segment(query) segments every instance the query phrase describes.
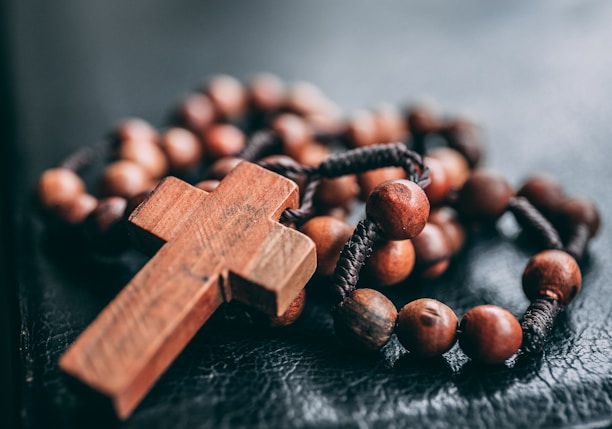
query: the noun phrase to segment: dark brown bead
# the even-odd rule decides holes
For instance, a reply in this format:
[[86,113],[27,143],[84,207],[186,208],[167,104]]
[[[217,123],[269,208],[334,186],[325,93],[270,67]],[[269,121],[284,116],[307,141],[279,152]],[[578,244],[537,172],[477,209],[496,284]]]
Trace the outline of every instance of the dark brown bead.
[[286,98],[286,90],[284,82],[276,76],[267,73],[263,73],[254,77],[249,84],[248,91],[251,105],[257,109],[264,111],[275,111],[281,108]]
[[357,183],[357,179],[355,175],[346,175],[331,179],[322,179],[317,189],[315,196],[315,200],[318,205],[325,207],[346,207],[348,208],[358,195],[360,189]]
[[471,220],[482,221],[495,221],[506,211],[509,201],[514,195],[514,191],[505,178],[500,174],[491,170],[481,169],[476,169],[460,191],[457,204],[460,212]]
[[463,317],[460,324],[459,345],[468,357],[479,363],[490,364],[501,364],[517,352],[522,343],[522,331],[518,320],[508,311],[500,307],[492,305],[482,305],[469,310]]
[[565,200],[565,193],[560,183],[552,177],[547,175],[540,175],[531,178],[526,181],[518,191],[516,195],[524,197],[534,206],[544,214],[548,216],[556,211],[557,207]]
[[406,179],[407,175],[404,169],[400,167],[386,167],[365,172],[358,175],[358,181],[360,188],[360,198],[365,202],[375,187],[387,181],[399,179]]
[[207,192],[211,192],[217,188],[221,181],[217,180],[211,179],[209,180],[204,180],[197,183],[194,186],[198,188]]
[[134,196],[154,186],[154,182],[150,174],[140,165],[131,161],[125,160],[121,160],[108,165],[104,173],[101,182],[101,192],[107,196],[119,196],[129,198]]
[[442,203],[445,201],[451,190],[451,183],[446,171],[441,161],[430,157],[425,157],[425,165],[430,169],[430,178],[431,180],[429,184],[425,189],[425,193],[429,199],[431,205],[437,205]]
[[154,127],[144,120],[137,118],[129,118],[120,122],[116,127],[114,133],[114,137],[116,141],[120,142],[128,140],[146,141],[155,142],[158,138],[158,134]]
[[371,282],[382,287],[396,284],[406,279],[411,273],[415,264],[415,252],[411,240],[380,240],[374,245],[371,256],[367,260],[364,269],[366,274]]
[[190,95],[182,101],[178,108],[177,115],[178,123],[193,131],[195,133],[201,138],[203,138],[205,131],[216,119],[216,113],[210,98],[204,94],[197,93]]
[[377,106],[373,113],[376,130],[376,139],[377,143],[385,143],[405,141],[406,137],[406,126],[401,114],[397,108],[394,105],[385,103]]
[[458,189],[462,188],[471,173],[469,166],[465,158],[460,153],[453,149],[445,147],[438,147],[428,152],[428,157],[434,158],[440,161],[446,170],[452,189]]
[[205,132],[204,145],[205,152],[210,158],[215,159],[238,154],[245,146],[246,142],[246,138],[243,132],[235,126],[228,124],[216,124],[209,127]]
[[406,180],[393,180],[377,186],[370,195],[366,203],[366,214],[368,218],[374,221],[381,230],[385,238],[391,240],[400,240],[409,239],[418,235],[426,224],[430,208],[429,202],[423,190],[416,183]]
[[442,137],[446,139],[449,145],[461,152],[469,164],[472,168],[480,163],[482,156],[482,148],[481,135],[477,125],[470,121],[465,119],[457,119],[449,122],[444,125],[441,130]]
[[245,110],[247,101],[246,92],[241,82],[229,75],[218,75],[212,77],[208,82],[206,88],[206,92],[210,99],[216,111],[222,116],[226,118],[234,118],[242,114]]
[[96,207],[98,203],[98,200],[90,194],[84,193],[79,195],[71,202],[65,205],[60,206],[58,214],[61,219],[71,225],[77,225],[83,222]]
[[441,228],[431,223],[427,223],[421,233],[416,236],[412,240],[416,257],[416,263],[422,278],[436,278],[445,272],[448,267],[452,252],[448,241]]
[[129,139],[120,142],[117,151],[117,155],[119,159],[128,160],[140,165],[148,172],[151,177],[158,178],[166,174],[168,170],[168,161],[162,149],[155,140],[139,139]]
[[150,188],[132,197],[127,199],[127,204],[126,208],[124,212],[124,217],[127,221],[132,212],[143,202],[149,197],[152,192],[153,192],[154,188]]
[[54,168],[45,171],[40,177],[37,190],[39,199],[43,207],[50,210],[54,210],[64,208],[73,204],[78,197],[85,193],[85,185],[81,178],[73,171],[65,168]]
[[369,350],[377,350],[387,343],[394,330],[397,317],[397,311],[393,303],[382,294],[372,289],[363,288],[355,290],[336,307],[334,313],[334,323],[336,334],[347,342]]
[[582,279],[580,269],[576,261],[572,256],[565,252],[560,250],[545,250],[532,257],[525,268],[522,279],[523,289],[528,299],[532,301],[539,298],[549,298],[558,301],[562,306],[566,306],[573,300],[580,290]]
[[221,180],[231,171],[239,164],[245,160],[237,157],[228,156],[219,159],[210,166],[206,176],[211,179],[217,180]]
[[84,222],[83,227],[83,232],[86,239],[91,247],[99,251],[112,253],[123,250],[127,245],[127,235],[125,229],[125,214],[128,203],[125,198],[115,196],[106,198],[100,199],[97,206]]
[[442,231],[446,237],[452,254],[459,252],[465,243],[466,234],[465,229],[462,224],[458,221],[456,212],[451,207],[441,207],[431,211],[428,222],[438,226]]
[[165,153],[171,169],[180,171],[188,169],[197,165],[203,157],[203,149],[201,144],[195,134],[185,128],[176,127],[166,130],[163,134],[161,140],[161,146]]
[[282,315],[274,317],[269,317],[269,322],[270,326],[275,327],[282,327],[290,325],[294,323],[298,319],[302,312],[305,306],[305,297],[306,299],[305,289],[302,289],[298,295],[291,303],[287,309]]
[[599,212],[593,202],[585,198],[572,198],[563,201],[558,208],[558,212],[563,226],[566,230],[573,231],[576,226],[580,224],[585,225],[588,227],[591,237],[593,237],[598,233],[601,222]]
[[312,131],[304,119],[294,114],[286,113],[275,118],[270,127],[280,136],[283,146],[283,152],[287,155],[295,159],[307,144],[308,145],[312,139]]
[[399,341],[406,349],[416,356],[421,357],[431,357],[440,355],[450,350],[455,343],[458,320],[451,308],[434,299],[423,298],[408,303],[399,311],[396,332]]
[[378,134],[377,131],[377,124],[372,112],[365,110],[358,110],[353,113],[350,118],[347,125],[347,134],[352,146],[355,147],[362,147],[372,145],[377,143]]
[[329,216],[319,216],[311,219],[300,228],[300,231],[310,237],[315,244],[317,255],[317,273],[324,276],[331,276],[339,259],[341,251],[353,232],[353,228],[345,222],[336,218]]
[[424,134],[436,132],[439,130],[441,125],[439,120],[433,112],[424,106],[418,106],[411,109],[408,113],[407,120],[409,128],[414,134]]

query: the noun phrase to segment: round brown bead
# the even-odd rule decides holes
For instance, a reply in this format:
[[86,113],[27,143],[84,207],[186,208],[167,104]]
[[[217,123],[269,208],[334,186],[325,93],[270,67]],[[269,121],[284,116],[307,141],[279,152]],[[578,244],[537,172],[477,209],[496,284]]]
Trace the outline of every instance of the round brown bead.
[[154,127],[144,120],[137,118],[129,118],[120,122],[116,127],[114,134],[116,140],[120,142],[128,140],[147,141],[153,142],[157,141],[158,134]]
[[431,205],[437,205],[445,201],[451,190],[451,183],[446,171],[441,161],[430,157],[425,157],[425,165],[430,169],[430,184],[424,189],[426,194],[429,199]]
[[358,110],[353,113],[348,121],[347,130],[347,134],[353,147],[360,147],[372,145],[377,143],[378,134],[377,131],[377,124],[372,112],[365,110]]
[[424,106],[418,106],[411,109],[408,113],[407,120],[410,130],[414,133],[419,134],[423,134],[437,132],[440,128],[440,122],[433,112]]
[[283,146],[283,152],[287,155],[295,159],[307,144],[308,145],[312,138],[312,131],[307,123],[301,118],[294,114],[287,113],[279,116],[272,121],[271,128],[280,136]]
[[359,193],[360,188],[357,183],[357,179],[355,175],[345,175],[331,179],[322,179],[318,187],[315,195],[315,199],[318,204],[324,207],[349,207]]
[[161,146],[165,153],[171,169],[180,171],[188,169],[197,165],[201,160],[203,153],[202,146],[196,136],[190,131],[184,128],[177,127],[173,127],[164,132],[161,139]]
[[422,189],[416,183],[406,180],[392,180],[384,183],[376,187],[370,195],[366,203],[366,216],[374,221],[381,230],[384,237],[390,240],[400,240],[409,239],[419,234],[426,224],[430,207],[427,197]]
[[99,201],[94,196],[84,193],[79,195],[69,203],[59,207],[59,217],[69,224],[76,225],[82,223],[97,206]]
[[352,234],[353,228],[345,222],[336,218],[329,216],[319,216],[311,219],[300,228],[300,231],[310,237],[315,242],[317,257],[317,273],[326,276],[331,276],[339,259],[342,249]]
[[246,138],[243,132],[235,126],[228,124],[216,124],[211,126],[206,130],[204,147],[206,154],[213,159],[217,159],[222,157],[236,155],[245,147],[246,142]]
[[118,158],[125,160],[131,161],[143,167],[149,174],[152,177],[158,178],[166,174],[168,169],[168,162],[164,153],[156,141],[147,139],[130,139],[121,141],[117,150]]
[[415,264],[415,252],[411,240],[380,240],[374,245],[371,256],[367,260],[364,269],[366,274],[370,280],[378,286],[389,286],[400,282],[404,280],[409,276],[413,269]]
[[322,161],[329,157],[331,153],[329,148],[323,145],[313,142],[311,142],[306,145],[300,151],[295,154],[295,159],[300,163],[306,165],[314,166],[318,166]]
[[219,180],[209,179],[211,180],[204,180],[197,183],[194,186],[198,188],[207,192],[211,192],[213,191],[219,186],[220,182]]
[[216,110],[224,117],[229,118],[233,118],[238,116],[244,112],[246,105],[246,93],[244,88],[240,81],[229,75],[218,75],[212,77],[208,82],[206,88],[206,92]]
[[309,82],[295,82],[289,89],[287,101],[287,107],[292,111],[301,114],[323,113],[328,107],[329,102],[321,90],[313,84]]
[[522,343],[522,331],[518,320],[508,311],[500,307],[492,305],[481,305],[470,310],[463,316],[459,329],[459,345],[468,357],[478,362],[488,364],[501,364],[517,352]]
[[434,158],[440,161],[446,170],[452,189],[460,189],[469,177],[471,173],[467,160],[457,151],[453,149],[445,147],[438,147],[428,152],[428,157]]
[[38,196],[43,207],[51,210],[66,207],[74,204],[75,200],[85,192],[85,185],[81,178],[72,170],[64,168],[54,168],[45,171],[40,177],[38,185]]
[[216,113],[210,98],[204,94],[197,93],[190,95],[181,102],[176,113],[178,122],[196,133],[199,137],[203,137],[205,130],[216,120]]
[[127,237],[125,229],[125,214],[128,203],[124,197],[111,197],[100,199],[97,206],[84,222],[83,227],[83,232],[86,239],[91,247],[99,251],[106,252],[116,252],[124,249],[127,245]]
[[231,156],[227,156],[219,159],[210,166],[206,176],[211,179],[221,180],[231,171],[239,164],[245,160],[241,158]]
[[524,197],[534,206],[543,213],[547,215],[552,214],[565,199],[565,193],[560,183],[552,177],[547,175],[541,175],[531,178],[526,181],[518,191],[516,195]]
[[387,181],[399,179],[406,179],[407,175],[404,169],[400,167],[386,167],[365,172],[358,175],[358,181],[360,188],[360,198],[365,202],[371,193],[375,187]]
[[490,170],[482,169],[476,169],[460,191],[458,201],[458,207],[461,213],[471,219],[483,221],[495,221],[505,212],[510,200],[514,195],[514,191],[505,178],[498,173]]
[[279,316],[269,318],[269,322],[270,326],[275,327],[281,327],[290,325],[298,319],[302,312],[305,306],[305,298],[306,296],[305,289],[302,289],[295,299],[291,303],[284,313]]
[[101,191],[104,195],[111,196],[119,196],[129,198],[134,196],[144,191],[153,187],[153,181],[149,173],[140,165],[131,161],[125,160],[120,160],[109,165],[104,172],[101,183]]
[[274,111],[280,109],[285,101],[286,97],[286,89],[283,81],[273,74],[263,73],[254,77],[249,84],[248,88],[250,101],[254,108],[264,111]]
[[449,207],[441,207],[431,211],[428,222],[439,227],[445,235],[452,254],[454,254],[461,250],[465,242],[466,234],[465,229],[461,223],[457,219],[457,213]]
[[394,105],[385,103],[378,106],[373,112],[376,129],[376,139],[377,143],[386,143],[402,141],[406,140],[406,128],[404,120],[398,109]]
[[442,137],[446,139],[449,145],[458,149],[466,159],[469,165],[473,167],[479,164],[482,157],[482,147],[481,136],[477,125],[470,121],[465,119],[456,119],[449,122],[442,127],[441,132]]
[[397,311],[393,303],[381,293],[372,289],[363,288],[355,290],[336,307],[334,313],[334,324],[337,335],[349,343],[371,350],[377,350],[387,343],[394,330],[397,317]]
[[445,272],[448,267],[450,258],[452,252],[447,239],[441,228],[436,225],[431,223],[427,223],[421,233],[412,239],[416,257],[416,263],[422,278],[436,278]]
[[523,289],[528,299],[532,301],[538,298],[548,298],[556,300],[563,306],[568,305],[580,291],[582,279],[580,269],[576,261],[572,256],[565,252],[560,250],[545,250],[532,257],[525,268],[522,279]]
[[577,225],[582,224],[588,227],[591,237],[595,236],[599,230],[601,221],[599,212],[593,202],[585,198],[572,198],[563,201],[558,208],[559,216],[560,216],[566,230],[572,231]]
[[423,298],[408,303],[399,311],[396,332],[399,342],[409,351],[419,357],[431,357],[440,355],[450,350],[455,343],[458,320],[451,308],[434,299]]

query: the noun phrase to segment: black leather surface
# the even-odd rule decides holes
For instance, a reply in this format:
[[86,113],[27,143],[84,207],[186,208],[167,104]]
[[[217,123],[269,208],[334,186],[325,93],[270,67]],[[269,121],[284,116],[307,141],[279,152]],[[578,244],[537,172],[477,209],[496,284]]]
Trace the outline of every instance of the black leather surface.
[[[486,1],[398,2],[313,1],[309,2],[92,1],[46,1],[21,0],[8,3],[18,136],[13,142],[23,167],[10,186],[20,197],[15,216],[20,324],[22,425],[27,428],[58,427],[190,428],[195,427],[606,427],[612,424],[612,300],[610,295],[612,202],[610,198],[612,142],[612,3],[558,1],[494,3]],[[425,366],[405,356],[395,340],[379,355],[364,356],[350,352],[336,342],[325,298],[314,292],[301,319],[287,330],[263,331],[227,324],[220,313],[204,327],[126,423],[105,415],[58,371],[58,357],[145,261],[133,252],[117,260],[91,259],[65,238],[54,236],[36,214],[28,195],[39,174],[76,148],[97,142],[113,122],[124,116],[141,116],[161,126],[170,105],[208,74],[226,72],[242,77],[261,70],[273,71],[288,80],[305,79],[317,83],[346,110],[386,101],[402,104],[429,93],[451,112],[469,108],[483,125],[488,141],[487,165],[500,169],[515,184],[531,173],[545,170],[559,177],[570,193],[587,195],[600,205],[604,227],[585,266],[583,291],[561,317],[541,358],[513,360],[507,367],[486,369],[472,365],[456,347],[445,358]],[[480,235],[454,263],[448,275],[427,285],[409,284],[390,293],[398,306],[415,297],[431,296],[450,304],[459,316],[476,304],[494,303],[520,315],[528,303],[520,288],[520,275],[533,249],[516,245],[513,221],[505,218],[497,232]]]

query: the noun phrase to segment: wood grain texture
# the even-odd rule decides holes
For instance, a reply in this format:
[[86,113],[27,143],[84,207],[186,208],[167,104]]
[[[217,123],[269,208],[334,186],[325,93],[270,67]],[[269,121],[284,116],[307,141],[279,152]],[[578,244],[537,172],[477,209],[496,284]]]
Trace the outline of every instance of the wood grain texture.
[[106,308],[60,359],[60,367],[86,384],[110,397],[119,418],[127,418],[146,393],[203,324],[223,302],[235,298],[274,316],[281,315],[303,288],[316,268],[315,246],[309,238],[278,223],[277,219],[286,208],[295,208],[298,203],[297,186],[289,180],[249,163],[244,162],[222,181],[218,188],[209,194],[172,177],[166,178],[147,199],[130,215],[130,221],[144,232],[143,236],[156,237],[159,243],[167,242]]

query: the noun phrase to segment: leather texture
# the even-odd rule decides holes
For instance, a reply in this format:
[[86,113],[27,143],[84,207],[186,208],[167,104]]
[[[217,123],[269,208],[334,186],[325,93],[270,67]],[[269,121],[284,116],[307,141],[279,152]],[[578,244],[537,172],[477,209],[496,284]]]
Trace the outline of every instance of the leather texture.
[[[106,1],[102,2],[21,0],[8,3],[19,138],[15,143],[24,167],[13,187],[21,198],[14,215],[18,236],[22,425],[27,428],[359,427],[485,427],[609,427],[612,423],[612,278],[611,201],[612,113],[612,3],[561,1],[495,3],[483,0],[430,2],[299,2]],[[99,141],[112,123],[125,116],[140,116],[162,126],[170,105],[207,75],[224,71],[242,78],[261,70],[271,71],[290,81],[304,79],[316,83],[346,110],[373,105],[381,100],[401,104],[431,93],[449,113],[468,108],[482,124],[488,146],[486,164],[503,172],[515,186],[532,173],[546,171],[558,177],[570,193],[584,195],[597,201],[604,225],[584,266],[583,291],[559,319],[542,356],[534,359],[519,357],[502,367],[484,368],[471,363],[457,347],[440,359],[425,363],[412,360],[394,339],[380,354],[363,355],[347,349],[336,340],[322,281],[314,279],[309,286],[310,297],[303,316],[290,328],[268,331],[228,321],[221,310],[198,334],[127,421],[119,423],[58,370],[57,359],[147,259],[134,251],[115,259],[95,257],[83,251],[67,235],[60,236],[37,213],[29,194],[39,174],[76,148]],[[496,230],[479,232],[442,278],[422,285],[411,281],[388,292],[398,307],[419,296],[435,297],[451,306],[459,317],[476,304],[499,304],[519,316],[529,305],[519,286],[522,270],[535,250],[520,238],[512,218],[504,217]]]

